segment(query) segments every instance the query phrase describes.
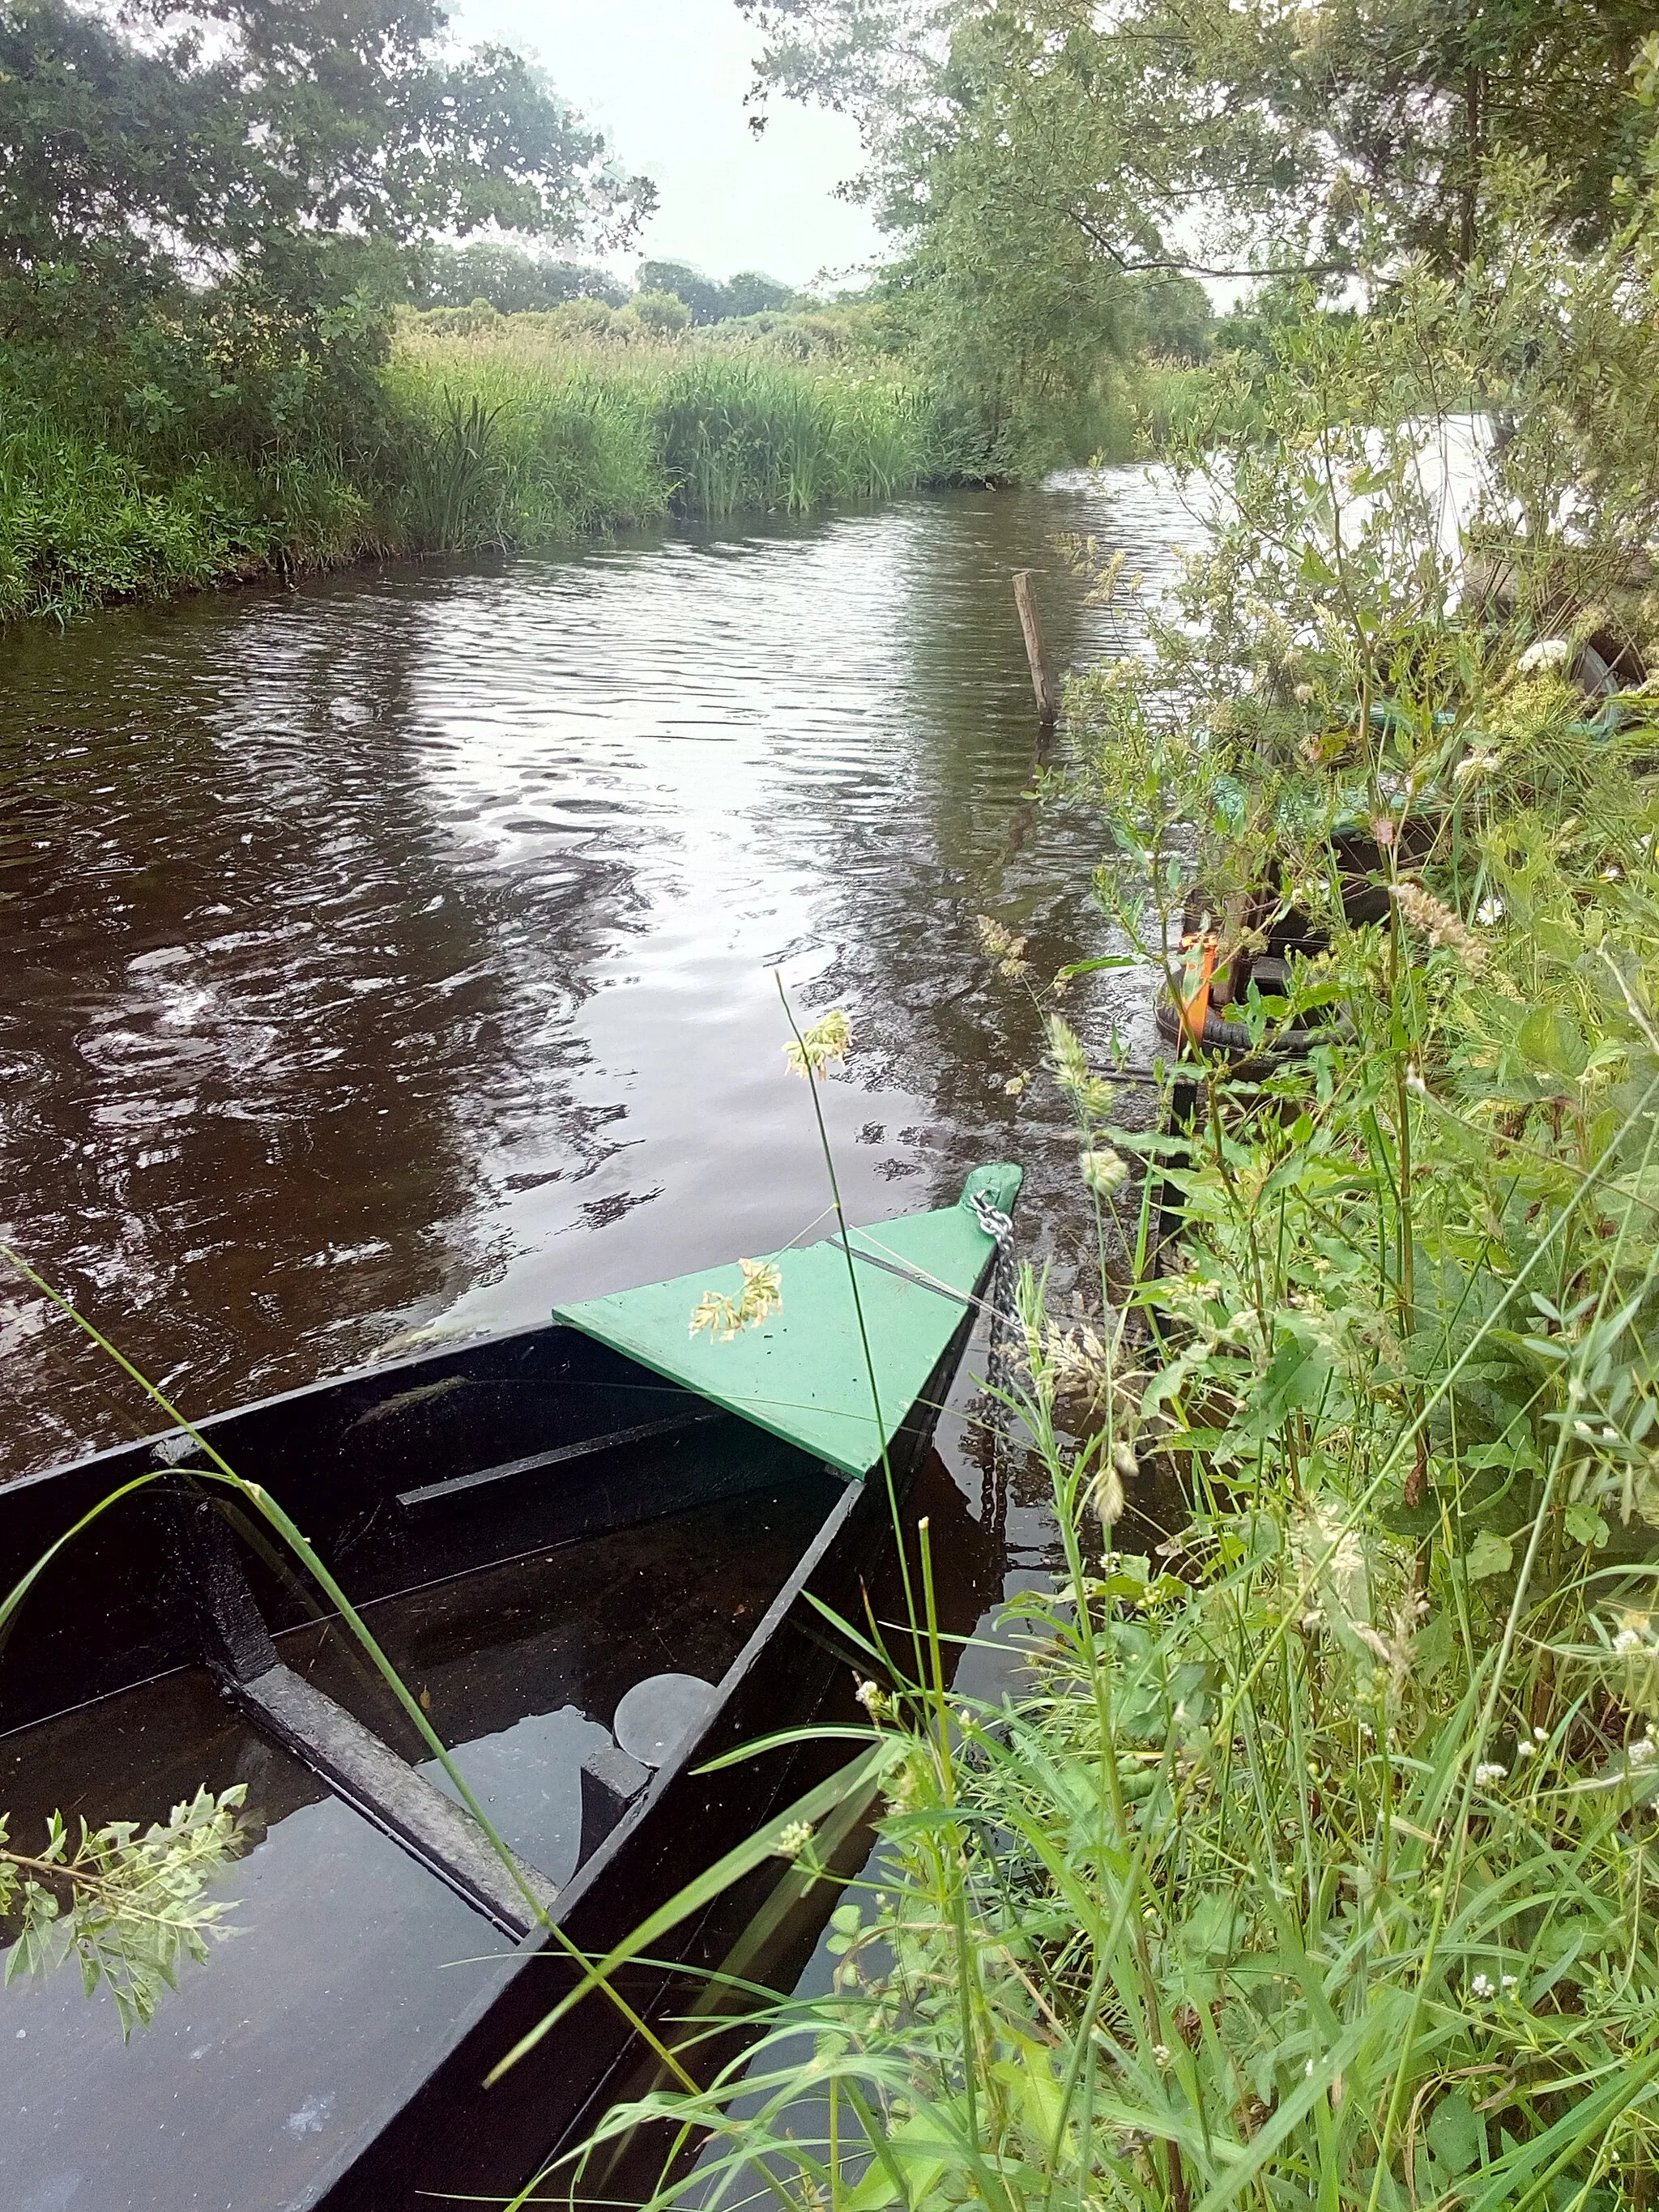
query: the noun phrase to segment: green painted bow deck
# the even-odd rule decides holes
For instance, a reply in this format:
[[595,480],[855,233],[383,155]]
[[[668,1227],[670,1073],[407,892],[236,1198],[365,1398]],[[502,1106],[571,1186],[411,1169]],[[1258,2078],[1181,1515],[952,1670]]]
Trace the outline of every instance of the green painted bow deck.
[[[710,1290],[739,1298],[744,1279],[736,1262],[554,1310],[556,1318],[853,1475],[876,1465],[910,1413],[981,1286],[996,1245],[975,1210],[975,1196],[1006,1215],[1017,1198],[1023,1170],[1006,1163],[973,1170],[957,1205],[848,1232],[859,1291],[856,1308],[840,1232],[817,1243],[766,1255],[779,1270],[783,1303],[767,1321],[727,1341],[690,1333],[692,1310]],[[871,1385],[872,1364],[882,1419],[878,1429]],[[858,1308],[870,1346],[866,1361]]]

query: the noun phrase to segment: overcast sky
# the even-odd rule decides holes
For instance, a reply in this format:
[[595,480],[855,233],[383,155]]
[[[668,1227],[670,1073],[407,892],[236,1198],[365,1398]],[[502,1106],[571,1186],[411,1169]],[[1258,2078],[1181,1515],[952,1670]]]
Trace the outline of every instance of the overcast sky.
[[878,234],[863,210],[834,198],[835,185],[859,166],[858,135],[849,118],[777,100],[764,137],[754,139],[743,104],[758,41],[732,0],[450,0],[452,27],[462,39],[497,40],[539,58],[559,92],[605,132],[624,167],[649,174],[658,185],[660,210],[644,233],[641,252],[653,257],[687,259],[721,280],[743,269],[758,269],[799,287],[823,270],[850,270],[879,252]]

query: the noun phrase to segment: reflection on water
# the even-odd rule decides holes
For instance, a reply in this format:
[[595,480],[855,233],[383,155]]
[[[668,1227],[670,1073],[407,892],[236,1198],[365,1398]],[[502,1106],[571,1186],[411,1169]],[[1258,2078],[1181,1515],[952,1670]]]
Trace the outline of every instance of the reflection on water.
[[[1039,969],[1106,941],[1086,895],[1098,834],[1087,818],[1029,802],[1036,726],[1008,574],[1034,565],[1060,662],[1120,645],[1063,569],[1052,535],[1084,529],[1155,575],[1194,525],[1145,471],[1121,469],[1018,494],[945,495],[803,527],[657,538],[489,571],[386,570],[273,595],[203,602],[7,641],[0,785],[13,864],[0,877],[0,1229],[198,1413],[350,1364],[410,1325],[506,1325],[543,1316],[551,1304],[785,1243],[817,1216],[827,1194],[805,1097],[783,1070],[775,965],[805,1005],[848,1004],[861,1047],[827,1101],[849,1205],[864,1219],[949,1198],[972,1160],[1018,1154],[1036,1216],[1073,1179],[1070,1143],[1039,1088],[1016,1107],[1002,1085],[1038,1052],[1036,1014],[977,957],[972,916],[987,908],[1030,932]],[[0,1474],[40,1466],[136,1425],[65,1325],[24,1292],[0,1291],[0,1343],[11,1408]]]

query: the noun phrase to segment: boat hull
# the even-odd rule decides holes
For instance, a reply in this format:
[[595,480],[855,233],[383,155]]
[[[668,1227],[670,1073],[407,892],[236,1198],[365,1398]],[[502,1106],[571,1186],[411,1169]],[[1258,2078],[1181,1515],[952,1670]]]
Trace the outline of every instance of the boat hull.
[[[560,1892],[554,1916],[562,1936],[584,1954],[599,1956],[836,1766],[847,1746],[793,1746],[707,1774],[706,1761],[811,1717],[853,1662],[821,1608],[857,1620],[971,1332],[968,1303],[881,1467],[853,1480],[562,1325],[522,1331],[376,1368],[215,1419],[200,1431],[244,1481],[259,1483],[290,1514],[374,1626],[377,1608],[507,1562],[754,1492],[823,1498],[816,1531],[719,1682],[709,1716]],[[205,1494],[224,1499],[199,1455],[169,1465],[175,1439],[127,1446],[0,1491],[0,1571],[9,1583],[81,1519],[94,1516],[40,1577],[0,1657],[0,1740],[26,1745],[43,1722],[96,1729],[103,1701],[202,1665],[202,1564],[180,1529]],[[571,1985],[575,1969],[551,1933],[538,1928],[489,1976],[488,1992],[441,2038],[289,2203],[350,2212],[392,2212],[447,2192],[510,2196],[582,2130],[643,2054],[625,2016],[597,1990],[490,2089],[484,2078]],[[660,2014],[690,1976],[717,1966],[784,1869],[775,1861],[672,1929],[618,1984],[635,2012]],[[246,1588],[276,1642],[314,1632],[315,1591],[233,1499]]]

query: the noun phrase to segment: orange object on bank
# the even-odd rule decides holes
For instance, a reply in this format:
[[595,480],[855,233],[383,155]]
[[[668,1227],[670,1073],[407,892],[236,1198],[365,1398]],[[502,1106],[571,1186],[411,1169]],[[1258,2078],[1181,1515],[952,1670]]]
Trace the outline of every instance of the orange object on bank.
[[1201,1046],[1208,1011],[1211,986],[1218,950],[1218,938],[1211,932],[1194,940],[1184,962],[1180,1006],[1182,1025],[1188,1042],[1196,1048]]

